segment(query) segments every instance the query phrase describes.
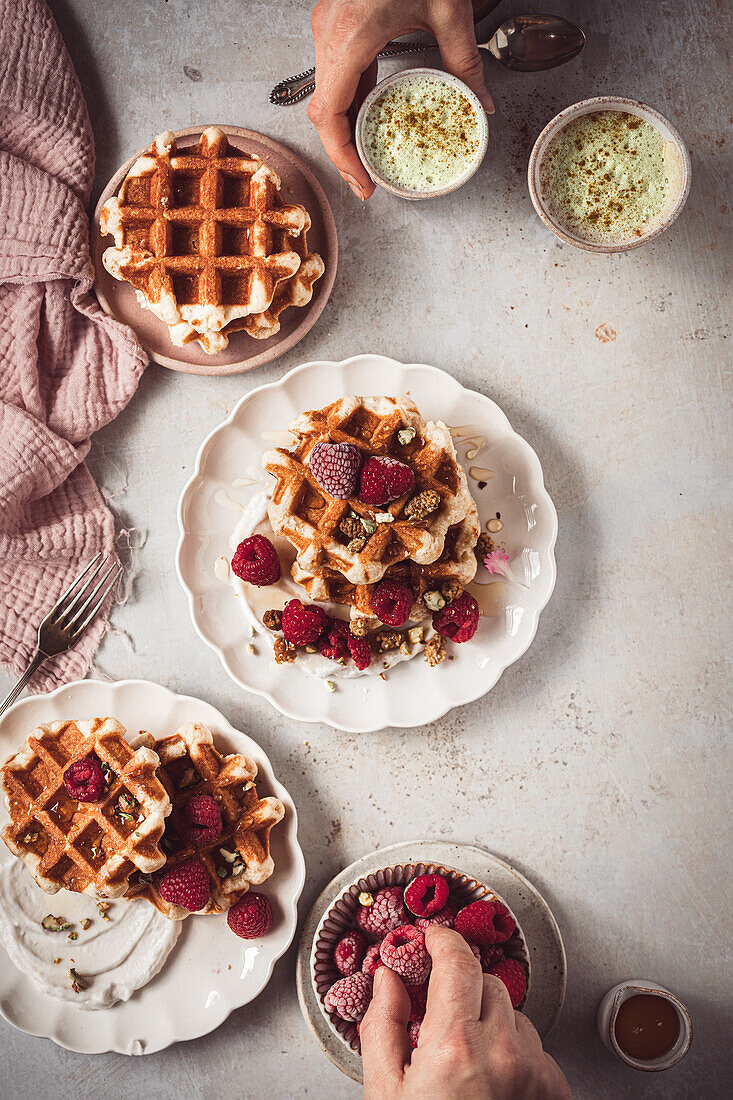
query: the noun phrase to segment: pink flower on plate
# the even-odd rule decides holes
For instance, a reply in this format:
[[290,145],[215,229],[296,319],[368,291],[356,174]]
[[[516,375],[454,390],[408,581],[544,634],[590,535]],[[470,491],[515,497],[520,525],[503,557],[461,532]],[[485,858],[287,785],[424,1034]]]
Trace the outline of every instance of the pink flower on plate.
[[509,564],[510,560],[509,555],[498,549],[495,550],[486,555],[483,562],[488,572],[492,575],[500,575],[524,588],[528,587],[520,581],[514,573]]

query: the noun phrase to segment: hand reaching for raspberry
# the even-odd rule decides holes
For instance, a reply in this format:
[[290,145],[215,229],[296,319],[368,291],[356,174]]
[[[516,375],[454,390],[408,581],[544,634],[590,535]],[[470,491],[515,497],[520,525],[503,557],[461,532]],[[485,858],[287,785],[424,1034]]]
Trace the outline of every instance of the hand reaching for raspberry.
[[527,1017],[513,1010],[507,989],[497,977],[482,973],[481,965],[464,939],[452,929],[431,925],[424,934],[432,962],[426,1013],[419,1027],[418,1045],[412,1052],[408,1030],[412,1002],[399,976],[384,965],[374,974],[374,995],[360,1028],[365,1100],[449,1100],[459,1096],[463,1100],[573,1100],[568,1083],[554,1060],[543,1051],[541,1040]]
[[359,157],[354,143],[352,130],[355,114],[377,79],[377,54],[391,39],[418,31],[428,31],[436,37],[445,69],[466,83],[476,94],[488,113],[493,113],[493,102],[484,82],[483,65],[476,43],[471,0],[318,0],[311,17],[316,59],[316,89],[308,108],[308,115],[318,131],[326,152],[344,179],[359,198],[366,199],[374,192],[374,186]]

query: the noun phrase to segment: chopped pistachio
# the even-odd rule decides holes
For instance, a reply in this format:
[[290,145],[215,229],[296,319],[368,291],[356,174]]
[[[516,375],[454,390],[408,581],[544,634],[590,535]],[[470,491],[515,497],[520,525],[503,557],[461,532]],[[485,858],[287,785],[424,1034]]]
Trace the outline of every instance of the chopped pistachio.
[[92,922],[91,918],[86,917],[82,919],[80,923],[82,930],[87,930],[91,926]]
[[374,897],[371,893],[367,891],[362,891],[358,896],[358,900],[360,905],[365,907],[369,907],[373,905],[374,901]]
[[250,642],[247,646],[247,650],[248,654],[253,655],[255,654],[255,648],[253,644],[251,643]]
[[310,654],[314,654],[318,652],[318,647],[312,643],[310,643],[305,646],[305,652]]
[[412,652],[410,644],[406,640],[399,646],[399,652],[404,656],[409,656]]
[[376,524],[374,520],[369,517],[361,517],[361,521],[364,528],[368,535],[372,535],[376,530]]
[[38,838],[38,832],[29,832],[24,835],[23,840],[24,843],[31,843],[35,842]]
[[88,985],[88,982],[78,974],[76,970],[72,967],[67,972],[72,988],[77,993],[86,989]]
[[233,852],[226,848],[222,847],[219,850],[223,858],[229,863],[234,863],[238,857],[238,852]]
[[335,692],[336,686],[335,682],[330,680],[325,680],[325,689],[330,693]]
[[237,876],[237,875],[241,874],[244,869],[244,862],[239,863],[234,865],[232,871],[233,876]]
[[109,920],[108,911],[110,907],[110,903],[108,902],[99,901],[97,904],[97,908],[103,920]]
[[42,919],[41,924],[45,930],[53,932],[58,932],[66,930],[71,927],[71,923],[66,921],[65,917],[48,914]]
[[416,434],[416,429],[409,427],[400,430],[397,435],[397,438],[400,445],[405,445],[412,441]]
[[428,609],[434,612],[441,610],[445,605],[446,601],[442,594],[437,590],[433,590],[426,592],[423,596],[423,602]]
[[79,934],[75,932],[71,932],[67,937],[68,941],[72,942],[77,940]]
[[411,644],[416,645],[421,643],[423,639],[424,628],[421,626],[412,627],[408,632],[408,637]]
[[392,523],[394,519],[393,515],[389,512],[380,512],[375,514],[375,520],[377,524],[387,524]]
[[61,957],[56,957],[55,959],[54,957],[53,964],[55,965],[59,965],[61,961]]
[[227,877],[227,870],[222,867],[217,867],[217,873],[218,877],[223,878]]

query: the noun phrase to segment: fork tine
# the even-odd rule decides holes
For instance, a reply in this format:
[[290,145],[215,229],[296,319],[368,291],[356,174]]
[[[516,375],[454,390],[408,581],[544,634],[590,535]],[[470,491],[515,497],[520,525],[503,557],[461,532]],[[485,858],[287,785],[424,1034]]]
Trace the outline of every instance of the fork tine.
[[[98,613],[102,606],[122,574],[123,570],[120,564],[116,569],[115,575],[101,594],[95,604],[90,610],[85,619],[71,632],[75,641],[86,629],[92,620]],[[99,584],[85,605],[86,606],[115,567],[113,566],[108,572]],[[75,619],[80,615],[85,608],[81,608]],[[71,626],[75,620],[72,620]]]
[[51,618],[60,609],[61,605],[74,589],[84,578],[89,571],[99,560],[102,555],[101,550],[84,568],[69,585],[65,591],[61,595],[46,617]]
[[[66,629],[71,629],[88,610],[92,605],[100,591],[116,568],[114,562],[109,568],[99,579],[94,588],[90,592],[91,584],[91,579],[85,590],[80,594],[85,597],[83,602],[78,608],[73,616],[64,625]],[[106,558],[103,564],[106,564]]]
[[[93,583],[107,562],[106,554],[86,579],[84,583],[79,589],[67,605],[60,613],[54,624],[58,626],[67,626],[75,620],[69,620],[69,616],[73,613],[80,601],[83,601],[88,594]],[[80,606],[79,610],[83,610]]]

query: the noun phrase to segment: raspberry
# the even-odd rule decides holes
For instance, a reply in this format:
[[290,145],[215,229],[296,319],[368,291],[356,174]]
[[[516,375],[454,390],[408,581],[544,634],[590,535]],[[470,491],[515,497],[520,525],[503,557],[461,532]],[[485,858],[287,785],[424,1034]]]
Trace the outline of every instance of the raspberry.
[[421,1020],[411,1020],[408,1024],[407,1031],[410,1045],[412,1049],[416,1048],[418,1044],[421,1025]]
[[458,913],[454,927],[465,939],[481,946],[505,942],[513,935],[515,928],[514,920],[506,907],[501,902],[480,900],[467,906]]
[[380,954],[383,962],[402,978],[406,984],[419,985],[426,981],[429,975],[432,963],[426,947],[424,933],[409,924],[387,933],[380,947]]
[[517,960],[507,958],[491,967],[489,973],[499,978],[506,986],[510,996],[512,1007],[516,1009],[521,1003],[526,993],[527,981],[524,966]]
[[188,859],[165,873],[161,878],[159,886],[160,893],[164,900],[172,904],[178,905],[191,912],[196,912],[204,908],[210,898],[209,876],[205,868],[197,859]]
[[286,641],[294,645],[306,645],[316,641],[320,636],[328,623],[328,617],[323,609],[313,604],[304,606],[300,600],[294,599],[286,603],[282,613],[281,628]]
[[349,976],[360,970],[367,950],[367,940],[361,931],[353,930],[344,935],[334,949],[334,962],[339,972],[345,976]]
[[449,900],[444,908],[433,916],[428,918],[417,918],[414,923],[417,928],[424,932],[430,925],[438,925],[453,928],[455,919],[458,909],[454,902]]
[[230,929],[239,937],[245,939],[257,939],[261,937],[270,929],[272,922],[272,910],[268,899],[264,895],[250,891],[240,898],[227,912],[227,922]]
[[497,944],[481,946],[481,957],[482,971],[487,974],[492,966],[504,960],[505,956],[501,947]]
[[89,756],[72,763],[64,773],[64,784],[69,795],[78,801],[87,803],[96,801],[100,799],[105,790],[105,780],[101,765],[95,757]]
[[416,917],[430,917],[443,909],[447,901],[448,895],[448,883],[440,874],[427,874],[419,876],[412,880],[405,890],[404,897],[405,905]]
[[184,808],[179,828],[180,833],[185,843],[194,846],[199,846],[213,843],[222,832],[222,819],[219,807],[214,799],[209,795],[202,794],[191,797]]
[[407,585],[397,581],[383,580],[377,586],[372,595],[371,602],[372,610],[382,623],[394,627],[402,626],[409,617],[413,602],[413,593]]
[[356,637],[349,631],[346,638],[348,649],[351,656],[356,666],[360,670],[365,670],[371,663],[372,658],[371,645],[366,637]]
[[362,468],[359,491],[359,500],[369,505],[381,505],[391,501],[411,491],[415,483],[414,473],[410,467],[394,458],[385,456],[370,458]]
[[364,957],[362,967],[362,971],[369,976],[373,977],[379,967],[384,965],[380,955],[380,944],[375,944],[368,948]]
[[353,444],[321,441],[316,444],[310,454],[308,463],[313,476],[321,488],[331,496],[337,499],[346,499],[352,496],[356,488],[362,457],[358,447]]
[[466,941],[473,954],[476,959],[480,962],[481,958],[481,951],[478,945],[472,942]]
[[404,925],[408,921],[409,917],[403,902],[403,887],[386,887],[377,893],[371,906],[360,906],[356,914],[356,922],[365,932],[381,939],[389,932]]
[[348,637],[350,633],[348,625],[344,620],[329,617],[324,631],[318,643],[321,654],[333,660],[345,659],[349,658]]
[[477,601],[468,592],[464,592],[460,597],[433,614],[432,621],[434,629],[441,635],[448,638],[457,643],[468,641],[475,634],[479,620],[479,607]]
[[361,972],[337,980],[328,991],[324,1000],[324,1004],[327,1011],[335,1013],[342,1019],[351,1022],[360,1021],[365,1014],[372,996],[372,978]]
[[231,567],[236,576],[243,580],[258,586],[268,586],[279,580],[281,573],[279,560],[275,548],[268,538],[260,534],[255,534],[243,540],[238,546],[232,558]]
[[425,1014],[427,1001],[428,989],[428,983],[426,981],[418,985],[406,985],[405,987],[410,999],[411,1006],[410,1015],[410,1020],[422,1020]]

